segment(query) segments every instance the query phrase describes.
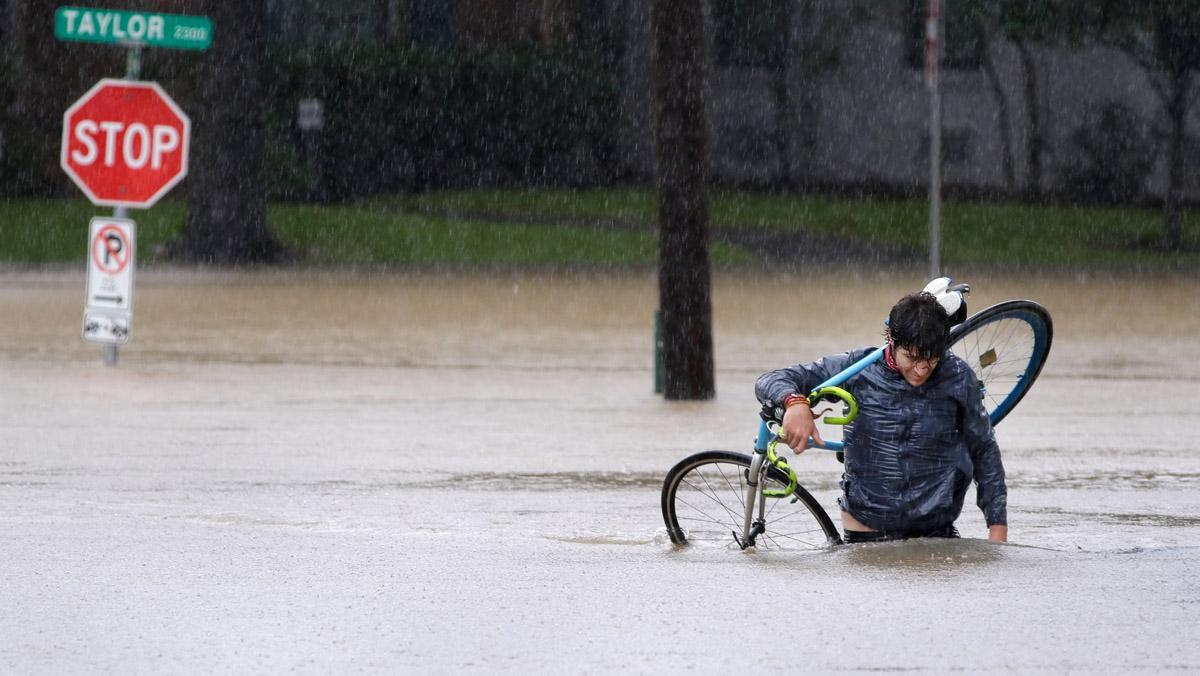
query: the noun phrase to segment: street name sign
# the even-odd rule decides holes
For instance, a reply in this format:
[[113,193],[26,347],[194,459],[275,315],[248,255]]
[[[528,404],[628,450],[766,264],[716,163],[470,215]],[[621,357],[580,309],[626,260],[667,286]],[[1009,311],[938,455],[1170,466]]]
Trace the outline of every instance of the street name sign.
[[212,33],[211,21],[207,17],[172,14],[140,12],[107,9],[64,6],[57,9],[55,15],[55,35],[59,40],[117,44],[125,46],[138,45],[165,48],[193,50],[206,50],[211,45]]
[[83,336],[84,341],[122,345],[128,341],[132,307],[133,277],[135,265],[135,223],[128,219],[97,217],[91,220],[89,229],[87,289]]
[[190,138],[190,120],[168,95],[154,82],[111,79],[102,79],[64,113],[60,163],[63,169],[96,206],[149,208],[186,176]]

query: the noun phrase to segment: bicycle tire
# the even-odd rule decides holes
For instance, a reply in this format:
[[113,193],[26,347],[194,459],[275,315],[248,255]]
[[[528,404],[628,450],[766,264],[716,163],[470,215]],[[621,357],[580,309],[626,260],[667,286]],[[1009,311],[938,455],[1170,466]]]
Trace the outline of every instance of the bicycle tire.
[[[697,453],[681,460],[667,473],[662,490],[662,511],[669,537],[677,545],[703,541],[736,544],[733,533],[742,534],[750,455],[727,451],[711,450]],[[766,530],[757,537],[756,547],[760,549],[783,550],[807,550],[824,548],[841,542],[840,535],[826,512],[806,489],[797,485],[793,498],[767,498]],[[768,489],[784,489],[788,483],[786,473],[772,466],[767,473]]]
[[1049,353],[1053,336],[1053,325],[1049,312],[1038,303],[1026,300],[1012,300],[993,305],[971,316],[951,331],[950,350],[967,362],[983,385],[985,408],[994,426],[1005,418],[1027,393],[1041,372]]

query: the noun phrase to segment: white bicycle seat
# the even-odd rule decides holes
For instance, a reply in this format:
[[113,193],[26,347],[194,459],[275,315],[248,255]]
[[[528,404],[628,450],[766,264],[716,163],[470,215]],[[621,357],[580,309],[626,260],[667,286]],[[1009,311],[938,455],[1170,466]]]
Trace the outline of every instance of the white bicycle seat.
[[947,315],[953,317],[964,304],[964,296],[970,292],[970,286],[966,284],[952,285],[953,280],[949,277],[941,277],[930,281],[922,291],[935,296]]

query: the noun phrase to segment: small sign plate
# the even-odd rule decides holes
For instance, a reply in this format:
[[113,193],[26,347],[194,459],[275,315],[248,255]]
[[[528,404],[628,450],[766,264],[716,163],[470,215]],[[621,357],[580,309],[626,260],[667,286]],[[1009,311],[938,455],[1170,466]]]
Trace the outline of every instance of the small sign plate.
[[127,343],[129,338],[129,317],[125,315],[112,315],[98,314],[85,310],[83,324],[83,338],[86,342],[119,345]]

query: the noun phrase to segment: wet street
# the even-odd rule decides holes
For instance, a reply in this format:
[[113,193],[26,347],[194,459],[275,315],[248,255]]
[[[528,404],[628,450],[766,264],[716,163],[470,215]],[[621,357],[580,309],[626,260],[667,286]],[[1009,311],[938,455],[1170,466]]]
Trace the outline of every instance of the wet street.
[[[1135,277],[969,274],[972,311],[1012,297],[1039,300],[1055,317],[1054,345],[1040,381],[997,430],[1009,478],[1010,545],[990,545],[972,492],[958,524],[965,539],[840,547],[809,553],[742,552],[730,544],[676,548],[666,537],[660,509],[661,478],[678,459],[701,449],[749,450],[758,423],[752,383],[762,371],[879,341],[886,310],[901,294],[925,285],[920,275],[886,271],[847,279],[718,273],[713,284],[718,398],[708,402],[668,403],[652,392],[652,329],[658,289],[653,273],[395,273],[294,270],[253,273],[163,269],[138,271],[131,340],[115,368],[103,366],[100,347],[80,341],[85,275],[74,270],[0,272],[0,651],[2,673],[368,673],[831,672],[1200,672],[1200,280],[1185,276]],[[832,513],[840,466],[830,454],[811,452],[793,461],[803,482]]]

